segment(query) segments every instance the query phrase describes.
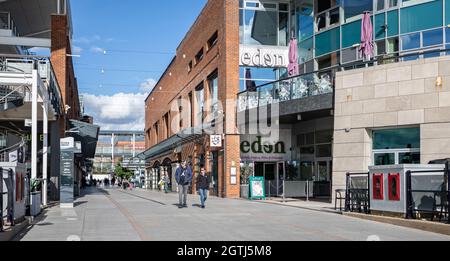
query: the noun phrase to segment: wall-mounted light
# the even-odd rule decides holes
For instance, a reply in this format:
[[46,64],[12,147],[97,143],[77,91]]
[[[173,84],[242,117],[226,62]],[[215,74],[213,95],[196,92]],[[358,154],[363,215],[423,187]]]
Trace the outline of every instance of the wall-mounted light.
[[437,76],[436,83],[436,87],[438,88],[442,88],[443,84],[443,80],[441,76],[439,76],[438,78]]

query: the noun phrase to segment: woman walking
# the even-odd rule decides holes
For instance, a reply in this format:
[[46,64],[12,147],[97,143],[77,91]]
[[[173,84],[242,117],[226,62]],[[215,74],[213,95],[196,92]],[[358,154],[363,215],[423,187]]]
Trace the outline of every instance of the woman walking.
[[200,171],[200,176],[199,174],[196,181],[197,187],[197,189],[200,195],[201,207],[203,210],[205,207],[205,203],[207,199],[210,186],[210,178],[206,175],[206,171],[204,167],[202,167]]

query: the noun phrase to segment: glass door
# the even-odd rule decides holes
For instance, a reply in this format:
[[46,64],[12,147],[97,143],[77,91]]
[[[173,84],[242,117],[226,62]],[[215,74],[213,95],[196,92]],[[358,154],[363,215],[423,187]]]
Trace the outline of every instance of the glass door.
[[315,173],[314,192],[314,196],[317,197],[331,197],[331,177],[332,161],[329,159],[325,159],[323,160],[318,160],[316,163]]
[[266,192],[268,197],[277,196],[278,196],[278,185],[276,165],[275,163],[264,163],[264,177],[266,185]]

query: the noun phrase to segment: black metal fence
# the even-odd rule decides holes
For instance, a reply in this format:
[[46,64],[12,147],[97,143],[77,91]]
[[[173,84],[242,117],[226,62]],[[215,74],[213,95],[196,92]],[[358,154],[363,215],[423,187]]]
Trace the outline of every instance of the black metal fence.
[[346,186],[345,209],[346,212],[356,212],[370,214],[370,196],[369,185],[370,181],[369,172],[364,172],[362,173],[347,173],[346,178]]
[[445,217],[447,219],[447,223],[450,224],[449,212],[450,192],[450,181],[449,177],[450,171],[450,163],[446,162],[446,168],[441,171],[430,170],[420,171],[408,171],[406,174],[407,198],[407,212],[406,219],[428,218],[432,221],[438,219],[441,223]]

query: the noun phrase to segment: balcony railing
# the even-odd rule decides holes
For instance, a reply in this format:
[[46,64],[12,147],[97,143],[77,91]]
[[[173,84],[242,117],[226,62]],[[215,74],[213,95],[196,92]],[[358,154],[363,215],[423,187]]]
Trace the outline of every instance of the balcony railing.
[[[21,74],[26,74],[31,75],[36,63],[37,65],[39,75],[42,81],[46,84],[49,98],[56,112],[60,115],[63,113],[62,98],[59,86],[57,82],[54,70],[48,57],[39,56],[7,55],[0,55],[0,72],[16,73]],[[26,101],[31,101],[31,90],[26,85],[19,88],[12,86],[2,86],[3,94],[0,98],[3,102],[10,98],[19,98],[16,96],[21,96]]]
[[0,29],[5,30],[11,30],[13,35],[16,36],[20,36],[18,32],[17,28],[14,21],[11,17],[11,14],[8,12],[0,12]]
[[256,88],[256,91],[245,91],[238,94],[238,100],[239,104],[238,109],[241,113],[243,111],[277,103],[294,100],[325,94],[333,93],[334,89],[334,81],[336,69],[331,67],[330,69],[304,74],[297,76],[288,78],[262,85]]

